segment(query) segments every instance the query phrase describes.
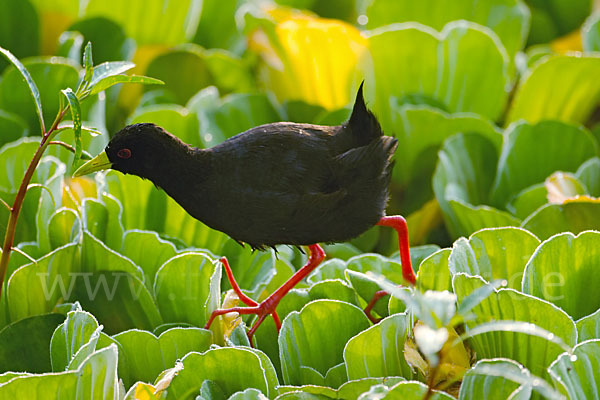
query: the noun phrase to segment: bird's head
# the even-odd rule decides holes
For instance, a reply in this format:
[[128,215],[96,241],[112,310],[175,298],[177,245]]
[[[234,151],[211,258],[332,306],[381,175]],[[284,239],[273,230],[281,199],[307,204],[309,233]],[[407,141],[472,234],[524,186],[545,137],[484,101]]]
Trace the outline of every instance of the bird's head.
[[76,177],[107,169],[114,169],[126,174],[133,174],[145,178],[152,179],[160,169],[164,167],[165,161],[171,149],[180,149],[187,146],[176,137],[155,124],[147,123],[142,123],[127,126],[115,134],[108,144],[103,152],[80,167],[72,176]]

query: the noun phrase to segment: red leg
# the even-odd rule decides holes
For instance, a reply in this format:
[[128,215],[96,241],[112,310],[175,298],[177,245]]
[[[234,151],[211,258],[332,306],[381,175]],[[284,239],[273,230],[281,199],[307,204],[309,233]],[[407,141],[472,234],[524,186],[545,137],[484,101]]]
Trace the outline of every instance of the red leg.
[[[408,230],[406,221],[403,217],[398,215],[399,216],[385,216],[375,225],[384,226],[388,226],[393,228],[397,231],[403,278],[412,285],[415,285],[416,281],[416,277],[411,263],[409,247]],[[377,323],[380,320],[371,315],[371,312],[378,300],[388,294],[384,291],[377,291],[374,295],[365,308],[364,311],[367,316],[373,323]]]
[[396,216],[385,216],[376,224],[382,226],[388,226],[393,228],[397,231],[398,235],[399,248],[402,267],[402,273],[405,280],[413,285],[416,283],[416,277],[411,262],[409,247],[408,229],[405,218],[398,215]]
[[218,309],[213,312],[204,329],[209,329],[215,317],[232,312],[236,312],[240,314],[257,314],[259,317],[248,333],[249,338],[252,344],[252,337],[255,332],[267,315],[271,314],[273,316],[278,332],[281,326],[281,322],[276,312],[276,307],[284,296],[320,264],[325,256],[325,252],[319,244],[308,245],[310,254],[308,262],[287,281],[266,299],[258,304],[244,295],[235,280],[226,259],[222,261],[228,277],[233,289],[243,302],[250,305],[250,307],[235,307],[227,309]]
[[239,299],[245,304],[249,306],[257,306],[258,303],[251,299],[242,292],[233,275],[233,273],[226,257],[222,257],[220,260],[224,267],[226,272],[227,277],[234,291],[238,296]]
[[384,297],[389,294],[384,290],[380,290],[375,293],[370,301],[366,307],[365,306],[364,312],[366,315],[371,321],[374,324],[378,323],[381,319],[379,318],[375,318],[371,313],[372,310],[376,303],[383,297]]

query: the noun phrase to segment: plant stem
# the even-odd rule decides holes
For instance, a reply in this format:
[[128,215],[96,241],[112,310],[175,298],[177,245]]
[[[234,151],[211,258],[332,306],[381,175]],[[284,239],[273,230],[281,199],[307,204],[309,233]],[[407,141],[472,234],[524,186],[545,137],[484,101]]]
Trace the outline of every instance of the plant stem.
[[4,239],[0,261],[0,297],[2,294],[3,286],[13,245],[18,219],[29,184],[34,173],[48,145],[60,122],[68,111],[68,106],[58,113],[54,122],[48,131],[43,133],[42,139],[39,146],[34,155],[26,171],[18,191],[11,209]]

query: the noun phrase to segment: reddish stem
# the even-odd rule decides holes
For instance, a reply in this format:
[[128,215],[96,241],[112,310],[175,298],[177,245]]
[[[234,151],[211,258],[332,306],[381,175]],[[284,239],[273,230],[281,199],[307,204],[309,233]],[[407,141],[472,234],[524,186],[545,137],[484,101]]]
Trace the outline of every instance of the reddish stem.
[[7,270],[14,241],[18,219],[30,181],[50,141],[51,137],[56,130],[60,122],[68,110],[68,106],[58,114],[52,126],[47,132],[43,132],[42,140],[26,171],[12,206],[6,230],[0,261],[0,296],[1,296],[5,277]]

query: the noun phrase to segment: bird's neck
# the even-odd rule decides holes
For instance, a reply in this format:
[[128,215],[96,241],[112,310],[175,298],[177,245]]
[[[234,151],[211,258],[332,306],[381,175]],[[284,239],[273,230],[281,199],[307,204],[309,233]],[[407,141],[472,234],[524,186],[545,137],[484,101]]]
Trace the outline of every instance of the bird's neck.
[[178,151],[172,151],[173,154],[165,154],[160,168],[161,172],[156,175],[158,176],[148,177],[187,210],[191,204],[202,200],[204,184],[210,169],[208,157],[204,150],[193,148],[185,144],[185,148]]

